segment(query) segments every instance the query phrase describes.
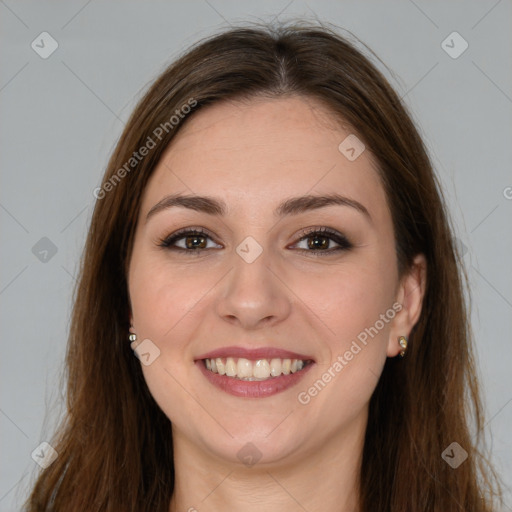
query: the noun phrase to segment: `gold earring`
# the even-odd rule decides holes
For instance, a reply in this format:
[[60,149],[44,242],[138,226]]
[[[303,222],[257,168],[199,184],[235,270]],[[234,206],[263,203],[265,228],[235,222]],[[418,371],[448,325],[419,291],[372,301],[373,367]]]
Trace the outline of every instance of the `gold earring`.
[[400,336],[398,339],[399,344],[402,349],[401,353],[400,351],[400,356],[403,357],[404,357],[407,349],[408,341],[406,337],[404,336]]

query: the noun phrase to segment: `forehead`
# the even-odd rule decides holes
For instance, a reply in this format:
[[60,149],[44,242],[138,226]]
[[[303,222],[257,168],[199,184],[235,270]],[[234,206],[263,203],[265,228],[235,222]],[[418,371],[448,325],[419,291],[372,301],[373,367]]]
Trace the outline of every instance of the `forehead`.
[[259,98],[243,102],[224,102],[215,104],[193,114],[165,151],[146,188],[143,203],[143,212],[168,193],[190,193],[222,197],[233,211],[255,203],[261,208],[270,209],[284,198],[297,195],[338,192],[365,203],[372,216],[386,215],[386,200],[371,152],[366,150],[352,162],[339,149],[340,143],[353,134],[349,127],[330,115],[323,105],[311,98],[289,97],[277,99]]

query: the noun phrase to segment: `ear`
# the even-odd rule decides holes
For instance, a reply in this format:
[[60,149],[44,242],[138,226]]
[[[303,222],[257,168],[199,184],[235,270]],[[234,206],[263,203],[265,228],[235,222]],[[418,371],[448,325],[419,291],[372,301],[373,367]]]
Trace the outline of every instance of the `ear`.
[[395,298],[396,303],[400,304],[401,308],[393,319],[388,342],[387,353],[387,357],[396,357],[402,350],[398,343],[398,338],[401,336],[409,337],[414,326],[419,319],[421,313],[426,286],[427,266],[426,259],[423,254],[416,255],[410,268],[400,281]]

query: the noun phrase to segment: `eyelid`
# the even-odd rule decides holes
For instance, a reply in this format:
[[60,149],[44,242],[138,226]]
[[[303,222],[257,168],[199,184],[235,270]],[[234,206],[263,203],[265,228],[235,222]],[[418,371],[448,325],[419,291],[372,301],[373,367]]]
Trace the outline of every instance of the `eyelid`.
[[[325,250],[317,249],[318,250],[297,249],[304,253],[312,253],[312,255],[327,255],[335,253],[339,251],[351,249],[353,245],[347,237],[342,233],[332,228],[325,226],[312,226],[304,229],[294,236],[299,238],[291,245],[291,248],[314,234],[322,235],[336,243],[338,247]],[[199,254],[210,249],[204,248],[188,250],[171,245],[179,240],[188,236],[193,236],[190,234],[200,234],[210,239],[216,244],[221,245],[216,241],[216,237],[206,228],[194,226],[190,226],[182,228],[159,240],[158,245],[164,248],[185,253],[194,253]]]
[[306,228],[298,233],[299,239],[292,245],[295,245],[313,235],[318,234],[330,239],[337,243],[339,247],[328,250],[316,250],[318,251],[310,250],[302,250],[304,251],[319,255],[324,254],[331,254],[339,250],[347,250],[353,248],[352,242],[342,233],[332,228],[324,226],[314,226],[312,227]]
[[322,233],[339,236],[340,237],[344,237],[344,235],[336,230],[332,228],[325,226],[311,226],[313,227],[304,228],[296,235],[303,238],[311,234]]
[[182,228],[166,236],[159,240],[159,245],[166,247],[166,244],[171,244],[169,243],[185,237],[191,233],[195,233],[199,234],[204,235],[211,239],[218,244],[214,235],[210,231],[205,228],[196,226],[187,226],[189,227]]

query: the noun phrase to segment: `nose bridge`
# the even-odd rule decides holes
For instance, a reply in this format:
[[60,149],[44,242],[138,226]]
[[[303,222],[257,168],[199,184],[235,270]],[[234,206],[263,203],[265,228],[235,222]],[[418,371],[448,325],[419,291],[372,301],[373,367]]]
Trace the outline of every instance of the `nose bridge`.
[[276,276],[275,271],[271,270],[271,251],[264,248],[254,237],[248,236],[235,249],[232,256],[232,270],[228,275],[224,290],[218,305],[218,314],[231,321],[236,320],[246,328],[255,327],[262,321],[268,322],[272,321],[277,322],[285,318],[290,313],[290,304],[286,289]]

